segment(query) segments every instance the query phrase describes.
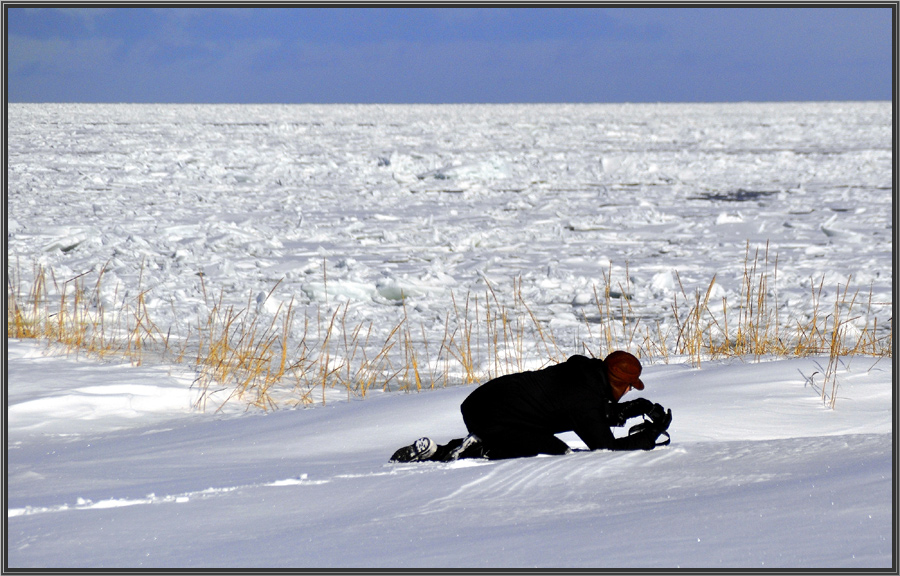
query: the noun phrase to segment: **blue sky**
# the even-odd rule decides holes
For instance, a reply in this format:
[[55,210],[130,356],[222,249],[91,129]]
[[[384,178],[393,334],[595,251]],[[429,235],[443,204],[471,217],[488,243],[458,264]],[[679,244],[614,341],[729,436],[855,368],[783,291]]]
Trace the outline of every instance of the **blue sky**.
[[180,8],[12,8],[6,4],[8,29],[7,72],[8,99],[12,102],[439,103],[470,102],[672,102],[858,100],[890,100],[892,96],[892,8],[702,8]]

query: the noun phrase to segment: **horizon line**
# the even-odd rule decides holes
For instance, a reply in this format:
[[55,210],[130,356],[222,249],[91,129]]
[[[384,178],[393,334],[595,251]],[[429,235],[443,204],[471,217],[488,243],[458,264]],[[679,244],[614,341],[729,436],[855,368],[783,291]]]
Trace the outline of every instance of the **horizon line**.
[[83,105],[250,105],[302,105],[409,106],[500,105],[614,105],[622,104],[635,105],[646,104],[650,105],[667,104],[728,104],[807,103],[894,103],[894,99],[844,99],[824,100],[820,99],[800,100],[774,100],[681,100],[635,101],[520,101],[494,102],[463,101],[455,102],[355,102],[351,101],[341,102],[319,102],[315,101],[295,102],[262,101],[258,102],[236,102],[224,101],[214,102],[168,101],[147,102],[135,101],[7,101],[6,105],[20,105],[24,104],[37,105],[47,104],[56,105],[72,104]]

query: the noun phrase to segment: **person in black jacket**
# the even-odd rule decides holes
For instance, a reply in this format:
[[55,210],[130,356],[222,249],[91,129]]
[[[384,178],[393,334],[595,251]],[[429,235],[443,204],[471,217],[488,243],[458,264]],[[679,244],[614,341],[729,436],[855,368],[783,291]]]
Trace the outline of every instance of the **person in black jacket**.
[[[461,410],[469,435],[440,446],[426,436],[395,452],[390,461],[397,462],[424,461],[447,461],[470,457],[501,459],[532,456],[539,454],[561,455],[571,452],[570,447],[555,434],[574,431],[590,449],[627,450],[654,449],[661,434],[668,438],[667,429],[671,421],[671,412],[643,398],[619,403],[620,398],[631,389],[644,390],[644,385],[640,378],[642,368],[638,359],[625,351],[614,351],[603,360],[574,355],[564,362],[539,370],[506,375],[489,381],[474,390],[462,403]],[[610,428],[624,425],[627,419],[643,415],[646,421],[633,427],[629,435],[616,438]]]

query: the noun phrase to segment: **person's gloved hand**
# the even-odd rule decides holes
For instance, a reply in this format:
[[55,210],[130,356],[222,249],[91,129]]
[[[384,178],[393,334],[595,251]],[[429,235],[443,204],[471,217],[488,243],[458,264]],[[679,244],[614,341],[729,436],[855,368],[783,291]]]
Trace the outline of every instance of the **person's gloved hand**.
[[671,423],[672,419],[671,409],[667,410],[659,404],[654,404],[651,408],[645,415],[647,419],[643,422],[636,425],[630,428],[628,438],[633,441],[635,446],[646,450],[653,449],[658,445],[656,441],[660,435],[665,433],[667,438],[661,445],[666,445],[669,441],[666,431]]
[[649,411],[645,412],[645,415],[653,422],[655,426],[659,428],[660,432],[666,430],[671,422],[672,418],[671,410],[667,410],[661,405],[657,403],[652,406]]
[[643,429],[643,430],[628,436],[627,440],[634,449],[651,450],[656,447],[656,439],[660,435],[651,429]]
[[648,414],[655,404],[644,398],[638,398],[631,401],[616,403],[610,403],[607,415],[610,426],[623,426],[628,419],[641,415]]
[[638,398],[634,400],[621,403],[622,410],[628,418],[635,417],[643,414],[647,414],[653,408],[654,404],[645,398]]

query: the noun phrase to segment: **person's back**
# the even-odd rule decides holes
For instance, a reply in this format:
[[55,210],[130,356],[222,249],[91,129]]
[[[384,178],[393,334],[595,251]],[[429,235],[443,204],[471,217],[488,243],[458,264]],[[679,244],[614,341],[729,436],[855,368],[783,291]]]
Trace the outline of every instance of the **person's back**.
[[470,394],[461,407],[464,420],[472,433],[479,434],[474,429],[483,428],[483,422],[524,429],[531,429],[554,434],[573,430],[586,419],[596,415],[601,418],[606,404],[612,401],[606,379],[606,369],[602,360],[576,355],[564,362],[536,371],[529,371],[502,376],[485,383]]

